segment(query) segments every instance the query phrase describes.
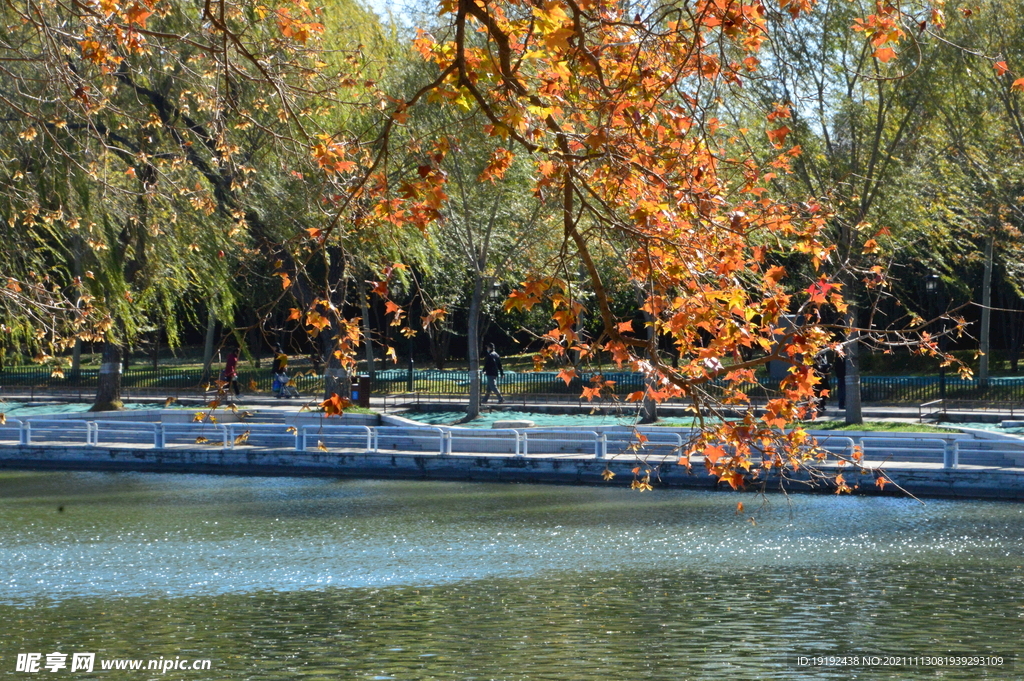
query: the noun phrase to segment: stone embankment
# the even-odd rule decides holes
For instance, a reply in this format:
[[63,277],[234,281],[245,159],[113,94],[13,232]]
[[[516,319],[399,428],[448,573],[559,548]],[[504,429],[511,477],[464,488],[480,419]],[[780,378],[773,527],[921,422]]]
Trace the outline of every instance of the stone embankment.
[[[311,414],[273,412],[256,414],[242,420],[233,413],[218,414],[217,421],[192,422],[192,413],[179,410],[140,410],[112,415],[80,414],[9,421],[0,427],[0,468],[31,470],[130,471],[273,476],[314,476],[574,484],[628,484],[649,474],[652,485],[711,489],[722,486],[705,472],[700,458],[694,458],[691,472],[677,463],[679,449],[689,434],[686,429],[643,428],[647,442],[638,450],[633,430],[623,426],[569,427],[556,429],[512,428],[486,430],[429,426],[393,416],[356,416],[338,420]],[[864,454],[862,468],[844,467],[842,474],[855,493],[885,493],[1024,500],[1024,439],[983,432],[932,434],[852,432],[818,432],[825,447],[840,454],[859,446]],[[834,491],[824,484],[813,485],[805,475],[788,481],[786,489]],[[875,483],[881,475],[892,482],[880,491]],[[778,480],[768,480],[767,488],[778,487]]]

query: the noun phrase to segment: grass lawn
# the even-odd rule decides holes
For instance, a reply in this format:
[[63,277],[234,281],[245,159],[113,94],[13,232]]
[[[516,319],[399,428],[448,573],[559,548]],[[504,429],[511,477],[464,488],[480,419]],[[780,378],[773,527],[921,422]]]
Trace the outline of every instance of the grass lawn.
[[[807,430],[865,431],[874,432],[896,432],[947,433],[951,430],[923,424],[887,421],[865,421],[861,424],[847,425],[845,421],[831,420],[819,420],[811,422],[794,422],[791,427],[801,427]],[[684,421],[662,420],[655,425],[671,427],[691,427],[691,421]]]
[[868,431],[875,432],[910,432],[933,433],[948,433],[952,431],[947,428],[941,428],[924,424],[887,421],[865,421],[860,424],[847,425],[845,421],[831,420],[821,420],[796,424],[808,430]]

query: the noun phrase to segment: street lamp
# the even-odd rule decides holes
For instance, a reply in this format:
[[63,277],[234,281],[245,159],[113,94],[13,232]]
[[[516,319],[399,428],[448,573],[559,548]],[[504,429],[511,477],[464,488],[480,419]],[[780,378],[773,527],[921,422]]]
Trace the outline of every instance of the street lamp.
[[496,302],[502,298],[501,283],[495,278],[490,279],[490,286],[488,292],[488,297],[492,302]]

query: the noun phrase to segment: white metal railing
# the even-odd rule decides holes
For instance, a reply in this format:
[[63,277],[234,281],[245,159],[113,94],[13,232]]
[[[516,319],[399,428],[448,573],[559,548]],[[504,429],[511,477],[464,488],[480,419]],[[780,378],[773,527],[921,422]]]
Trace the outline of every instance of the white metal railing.
[[521,446],[523,435],[518,429],[495,429],[452,428],[447,429],[448,437],[448,454],[460,453],[477,454],[507,454],[517,457],[522,457]]
[[945,468],[957,468],[958,448],[956,439],[936,438],[897,438],[875,437],[860,437],[860,442],[866,459],[870,453],[876,453],[894,460],[902,460],[899,456],[913,455],[942,461]]
[[5,422],[0,425],[0,441],[4,441],[13,442],[17,444],[27,444],[23,441],[24,433],[24,424],[20,419],[12,418],[6,418]]
[[226,447],[229,440],[226,424],[202,423],[164,423],[162,427],[162,434],[165,448],[184,445],[189,446],[201,445]]
[[[305,452],[314,448],[323,451],[353,450],[371,453],[387,452],[420,453],[446,456],[454,453],[502,456],[591,456],[597,459],[627,455],[667,455],[681,451],[686,431],[646,429],[597,431],[574,428],[560,429],[477,429],[430,426],[373,426],[321,425],[292,426],[282,423],[156,423],[101,420],[13,418],[0,425],[0,445],[26,445],[53,444],[88,447],[121,445],[139,447],[174,448],[202,446],[229,449],[244,447],[284,449]],[[849,456],[859,444],[866,458],[876,459],[941,461],[945,468],[958,468],[962,453],[967,463],[1024,467],[1024,447],[1013,442],[964,440],[953,437],[903,437],[867,436],[854,438],[837,436],[817,436],[818,445],[831,452]]]
[[[303,452],[308,451],[310,437],[316,437],[317,448],[330,449],[329,445],[333,443],[335,447],[354,448],[352,444],[360,445],[364,449],[369,452],[375,451],[375,436],[372,428],[367,426],[333,426],[307,425],[299,428],[297,434],[296,449]],[[336,444],[339,440],[346,444],[340,445]]]
[[49,442],[72,442],[76,444],[80,443],[87,446],[93,443],[93,431],[95,427],[92,422],[72,420],[46,419],[32,419],[24,421],[22,429],[21,443],[27,445],[33,444],[33,436],[44,438]]
[[119,421],[105,421],[101,420],[86,422],[92,425],[91,432],[91,446],[98,446],[101,441],[110,443],[140,445],[162,446],[160,434],[162,429],[160,424],[145,422]]
[[[522,440],[522,454],[527,457],[531,452],[531,442],[534,453],[539,449],[548,450],[556,450],[555,452],[547,451],[542,453],[581,454],[577,449],[587,446],[592,449],[595,458],[602,459],[606,457],[607,451],[607,439],[604,433],[598,433],[593,431],[571,430],[553,430],[524,430]],[[574,445],[570,451],[569,443]]]

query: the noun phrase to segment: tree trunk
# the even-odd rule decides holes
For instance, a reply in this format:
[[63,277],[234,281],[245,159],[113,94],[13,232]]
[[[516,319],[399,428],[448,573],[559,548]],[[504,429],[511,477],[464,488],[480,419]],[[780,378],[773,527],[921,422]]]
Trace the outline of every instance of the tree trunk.
[[260,330],[260,322],[259,317],[255,310],[250,309],[247,314],[249,321],[249,328],[246,334],[246,340],[249,352],[252,359],[254,368],[261,369],[262,337]]
[[[641,407],[640,420],[641,424],[649,424],[654,423],[658,420],[657,403],[650,395],[651,390],[655,388],[649,377],[645,377],[645,392]],[[650,360],[651,349],[650,349],[655,341],[656,332],[652,323],[653,319],[649,312],[645,311],[643,313],[645,322],[648,345],[647,355]],[[638,291],[638,298],[641,297]]]
[[985,246],[985,259],[981,303],[980,354],[978,372],[979,385],[987,388],[989,376],[990,333],[991,319],[991,290],[993,261],[994,235],[990,234],[986,239]]
[[848,328],[845,363],[846,367],[845,388],[845,423],[851,425],[863,423],[859,363],[859,331],[857,327],[857,321],[856,308],[851,304],[847,313],[847,320]]
[[210,380],[214,349],[217,322],[212,307],[208,311],[208,317],[204,349],[203,369],[202,380],[205,382]]
[[478,272],[474,277],[473,290],[470,303],[467,327],[467,351],[469,383],[469,402],[466,412],[466,420],[471,420],[479,416],[481,400],[480,389],[480,350],[479,321],[482,296],[483,278]]
[[95,412],[100,411],[123,410],[124,407],[120,397],[122,362],[122,349],[120,345],[108,340],[104,345],[103,355],[99,371],[97,392],[94,403],[90,410]]
[[77,384],[80,379],[82,346],[82,341],[80,338],[76,338],[72,353],[72,359],[70,375],[71,379]]
[[159,354],[161,338],[161,331],[158,327],[153,334],[153,344],[151,354],[151,359],[152,369],[156,372],[159,368]]
[[335,394],[342,398],[347,399],[351,397],[351,375],[346,369],[342,367],[340,359],[335,353],[337,346],[335,339],[338,337],[333,325],[321,334],[323,352],[324,378],[324,400]]
[[372,328],[370,316],[370,309],[366,287],[366,283],[360,275],[357,280],[357,293],[360,303],[364,341],[364,356],[371,387],[374,385],[376,372],[374,352],[372,338]]

